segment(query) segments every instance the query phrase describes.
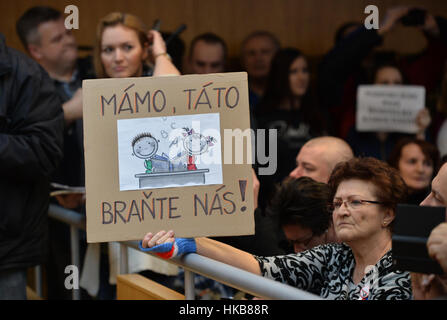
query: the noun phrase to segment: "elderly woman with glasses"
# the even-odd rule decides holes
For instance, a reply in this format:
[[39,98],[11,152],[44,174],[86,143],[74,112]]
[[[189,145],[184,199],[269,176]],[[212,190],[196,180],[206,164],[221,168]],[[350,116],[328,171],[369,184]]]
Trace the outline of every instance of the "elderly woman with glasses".
[[329,181],[332,203],[330,207],[333,212],[333,222],[336,234],[341,243],[322,245],[300,253],[273,257],[258,257],[206,238],[189,239],[175,238],[172,231],[166,232],[162,231],[156,234],[148,233],[140,244],[141,250],[152,251],[165,258],[185,253],[193,252],[290,285],[313,293],[327,299],[344,299],[367,300],[390,299],[412,299],[410,275],[408,272],[397,271],[393,269],[391,251],[391,231],[397,204],[406,198],[406,186],[398,172],[383,162],[373,158],[355,159],[339,164],[334,170]]

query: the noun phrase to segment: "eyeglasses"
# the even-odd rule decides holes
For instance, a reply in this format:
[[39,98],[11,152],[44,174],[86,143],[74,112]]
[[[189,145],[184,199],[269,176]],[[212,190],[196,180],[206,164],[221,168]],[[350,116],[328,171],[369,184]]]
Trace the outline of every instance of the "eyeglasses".
[[357,199],[351,199],[343,200],[339,199],[341,200],[336,200],[331,204],[329,206],[329,210],[331,211],[335,211],[340,209],[343,204],[349,209],[353,210],[358,209],[364,205],[368,203],[375,204],[386,204],[383,202],[369,200]]

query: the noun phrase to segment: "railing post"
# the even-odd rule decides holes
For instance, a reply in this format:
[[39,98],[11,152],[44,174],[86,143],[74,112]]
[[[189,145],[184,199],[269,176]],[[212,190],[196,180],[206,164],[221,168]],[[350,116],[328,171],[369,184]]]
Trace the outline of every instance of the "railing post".
[[128,248],[126,244],[120,243],[120,268],[119,273],[122,274],[127,274],[128,272]]
[[[79,242],[79,233],[77,228],[71,225],[70,227],[71,247],[71,259],[72,265],[73,265],[80,270],[80,263]],[[78,288],[73,288],[72,291],[72,299],[75,300],[80,300],[80,289]]]
[[42,273],[41,266],[39,265],[34,268],[35,279],[35,283],[36,293],[39,297],[42,297]]
[[185,299],[188,300],[195,300],[195,290],[194,277],[194,273],[190,271],[185,269],[184,272],[184,277],[185,295]]

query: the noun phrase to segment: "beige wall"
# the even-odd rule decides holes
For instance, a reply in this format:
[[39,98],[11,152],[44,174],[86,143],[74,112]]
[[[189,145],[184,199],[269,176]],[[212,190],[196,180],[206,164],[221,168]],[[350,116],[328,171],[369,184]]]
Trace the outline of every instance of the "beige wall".
[[[186,23],[188,28],[181,36],[187,46],[196,34],[208,31],[216,32],[228,42],[230,56],[235,57],[238,53],[240,43],[246,34],[256,29],[265,29],[277,34],[283,46],[296,46],[309,56],[318,56],[325,53],[332,46],[335,30],[340,24],[352,20],[365,20],[364,8],[371,3],[379,7],[381,15],[384,16],[386,9],[397,4],[422,5],[435,14],[447,16],[447,0],[437,0],[416,1],[408,0],[252,0],[71,0],[67,1],[55,0],[0,0],[0,32],[4,33],[9,46],[23,50],[15,31],[15,21],[28,8],[35,5],[50,5],[63,11],[66,5],[74,4],[78,6],[80,13],[80,29],[74,32],[80,45],[93,45],[95,25],[100,18],[112,11],[124,11],[138,15],[150,26],[156,18],[162,19],[162,31],[173,31],[182,23]],[[386,39],[384,48],[398,50],[403,53],[411,53],[422,49],[425,43],[424,39],[416,29],[400,27]]]

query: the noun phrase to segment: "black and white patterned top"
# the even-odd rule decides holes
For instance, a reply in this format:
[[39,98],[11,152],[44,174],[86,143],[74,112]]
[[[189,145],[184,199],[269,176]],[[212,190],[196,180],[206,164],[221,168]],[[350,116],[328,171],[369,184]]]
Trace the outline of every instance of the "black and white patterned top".
[[273,279],[315,294],[326,299],[367,300],[407,300],[412,299],[412,293],[410,276],[408,272],[397,271],[393,269],[391,250],[386,253],[373,268],[369,270],[358,284],[354,284],[353,275],[355,264],[354,256],[350,247],[344,244],[328,244],[319,246],[307,251],[295,254],[271,257],[255,257],[259,263],[263,276]]

